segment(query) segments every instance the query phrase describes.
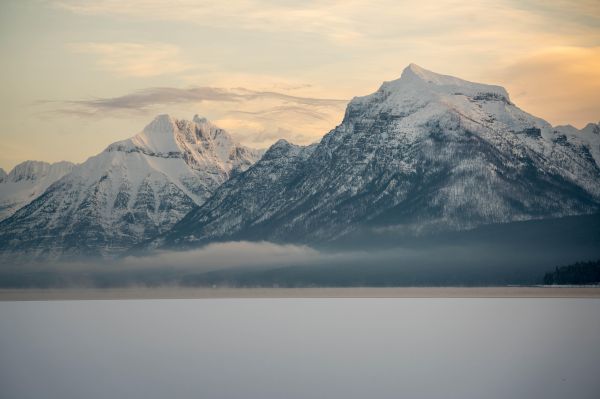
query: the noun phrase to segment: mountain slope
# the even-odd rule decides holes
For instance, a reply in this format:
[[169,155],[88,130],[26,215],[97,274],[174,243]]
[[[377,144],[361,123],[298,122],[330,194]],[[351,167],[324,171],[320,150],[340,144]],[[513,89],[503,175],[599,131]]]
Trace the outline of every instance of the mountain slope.
[[13,214],[18,209],[34,200],[40,195],[53,183],[70,172],[73,168],[74,164],[64,161],[51,164],[46,162],[34,161],[26,161],[17,165],[7,175],[4,170],[0,170],[0,220],[5,219]]
[[556,135],[555,140],[561,142],[565,145],[569,145],[579,149],[583,157],[592,157],[597,165],[600,165],[600,123],[588,123],[583,129],[579,130],[570,125],[562,126],[557,126],[553,129]]
[[400,79],[384,83],[377,92],[367,96],[354,98],[348,105],[343,122],[314,146],[301,148],[280,142],[269,149],[261,161],[247,171],[222,185],[205,204],[191,212],[169,232],[151,244],[158,247],[191,246],[215,240],[244,239],[322,243],[338,239],[359,229],[379,231],[387,229],[414,234],[469,229],[484,224],[592,213],[600,211],[600,169],[586,144],[566,140],[547,122],[526,113],[514,105],[503,87],[473,83],[428,71],[412,64],[404,70]]
[[165,114],[156,118],[135,137],[109,145],[106,150],[74,168],[72,172],[50,186],[44,194],[0,224],[0,251],[5,254],[25,253],[30,257],[50,258],[89,255],[108,256],[119,253],[142,241],[169,229],[194,207],[204,202],[216,188],[232,175],[246,169],[259,158],[262,152],[243,147],[234,142],[227,132],[212,125],[206,119],[194,117],[193,121],[177,120]]

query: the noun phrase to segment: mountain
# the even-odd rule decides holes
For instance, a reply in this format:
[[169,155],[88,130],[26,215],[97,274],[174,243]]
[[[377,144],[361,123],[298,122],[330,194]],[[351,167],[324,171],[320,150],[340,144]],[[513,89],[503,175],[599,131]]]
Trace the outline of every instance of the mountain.
[[192,211],[169,231],[152,242],[150,247],[182,247],[199,245],[210,241],[247,239],[306,243],[323,245],[359,233],[369,236],[386,233],[416,235],[471,229],[481,225],[594,213],[600,211],[600,169],[597,159],[597,132],[593,127],[587,137],[576,132],[568,136],[560,129],[554,129],[548,122],[524,112],[512,103],[506,90],[498,86],[476,83],[434,73],[411,63],[403,72],[399,79],[385,83],[373,94],[351,100],[341,124],[324,136],[318,144],[307,147],[299,147],[282,140],[273,145],[256,165],[222,185],[207,202]]
[[26,161],[17,165],[7,175],[4,170],[0,169],[0,220],[5,219],[13,214],[18,209],[34,200],[40,195],[53,183],[70,172],[73,168],[74,164],[64,161],[50,164],[50,163],[38,161]]
[[558,126],[554,127],[554,131],[557,135],[555,139],[569,145],[579,148],[583,151],[583,156],[592,156],[597,165],[600,165],[600,122],[598,123],[590,123],[580,130],[570,125]]
[[175,119],[167,115],[160,115],[134,137],[110,145],[101,153],[74,167],[72,171],[49,187],[42,195],[0,223],[0,251],[5,255],[25,253],[29,257],[40,258],[75,257],[85,255],[111,256],[119,253],[142,241],[168,230],[188,212],[205,201],[215,189],[232,175],[246,169],[262,155],[262,151],[249,149],[236,143],[227,132],[196,116],[190,121]]

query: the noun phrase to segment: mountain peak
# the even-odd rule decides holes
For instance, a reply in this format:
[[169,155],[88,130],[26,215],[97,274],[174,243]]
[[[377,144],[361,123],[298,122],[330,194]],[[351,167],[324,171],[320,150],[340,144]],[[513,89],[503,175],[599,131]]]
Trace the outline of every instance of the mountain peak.
[[504,98],[509,102],[509,96],[507,91],[501,86],[472,82],[458,78],[453,76],[440,74],[426,69],[416,64],[410,63],[403,71],[399,79],[384,82],[379,90],[390,93],[397,93],[401,92],[410,97],[417,97],[425,92],[454,95],[458,93],[470,96],[475,96],[481,94],[492,94]]
[[[239,147],[238,143],[224,130],[213,124],[206,118],[196,115],[190,120],[174,118],[167,114],[157,115],[140,133],[131,138],[114,143],[108,146],[106,151],[142,151],[148,154],[160,154],[165,155],[185,152],[189,150],[193,152],[198,151],[202,153],[216,151],[216,155],[224,162],[228,162],[232,148]],[[193,146],[195,150],[191,150]]]
[[472,82],[451,76],[439,74],[425,69],[413,63],[404,69],[400,78],[390,81],[385,81],[376,92],[369,95],[352,98],[346,110],[345,118],[351,118],[355,115],[362,115],[366,113],[376,115],[382,112],[406,116],[420,110],[423,117],[429,118],[423,108],[429,104],[428,110],[434,112],[444,112],[449,109],[461,109],[460,113],[478,114],[483,102],[503,103],[507,105],[515,105],[510,102],[508,93],[503,87],[499,86]]
[[143,130],[144,132],[153,133],[171,133],[175,131],[176,127],[177,120],[169,115],[167,114],[160,114],[155,117]]
[[282,139],[279,139],[268,148],[266,153],[270,155],[275,154],[278,156],[291,150],[292,149],[294,149],[300,147],[291,143],[285,139],[281,138]]
[[275,148],[280,147],[287,147],[292,145],[293,144],[283,138],[280,138],[271,146]]
[[194,123],[201,124],[209,123],[208,119],[205,117],[201,117],[197,114],[195,114],[192,120]]
[[413,80],[417,79],[423,81],[427,83],[438,85],[448,85],[459,86],[471,83],[461,79],[452,76],[439,74],[428,70],[417,65],[411,62],[403,71],[400,80]]
[[176,119],[167,114],[162,114],[155,117],[142,131],[133,138],[134,144],[137,146],[146,148],[151,151],[159,153],[177,152],[180,150],[175,139],[175,135],[178,129]]
[[210,137],[212,139],[222,136],[228,140],[232,142],[232,139],[226,131],[213,124],[212,122],[205,117],[202,117],[197,114],[192,117],[192,123],[195,124],[200,133],[206,137]]
[[62,161],[51,163],[42,161],[28,160],[23,162],[22,162],[14,167],[7,176],[7,180],[14,182],[25,180],[33,181],[50,175],[61,176],[70,172],[74,165],[73,163],[66,161]]
[[50,164],[48,162],[28,160],[17,165],[8,174],[0,168],[0,221],[12,215],[18,209],[34,200],[46,190],[50,185],[58,180],[72,171],[75,165],[66,161],[62,161]]
[[433,72],[426,69],[414,63],[410,63],[407,67],[405,67],[402,73],[402,75],[407,75],[412,74],[416,75],[420,77],[425,77],[428,75],[438,75]]
[[33,180],[39,177],[47,174],[50,167],[50,163],[41,161],[28,160],[23,162],[22,162],[14,167],[9,174],[9,176],[12,181],[29,180]]
[[266,160],[295,157],[300,154],[300,153],[305,147],[294,144],[284,139],[280,139],[273,144],[269,147],[262,158]]
[[597,135],[600,135],[600,122],[596,123],[589,123],[581,130],[584,132]]

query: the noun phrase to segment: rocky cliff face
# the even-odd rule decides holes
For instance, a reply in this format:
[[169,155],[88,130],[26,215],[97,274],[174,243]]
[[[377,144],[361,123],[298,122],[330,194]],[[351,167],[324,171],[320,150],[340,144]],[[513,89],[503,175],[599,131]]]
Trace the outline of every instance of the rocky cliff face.
[[71,172],[50,186],[41,196],[0,223],[0,250],[5,254],[25,254],[29,257],[52,258],[91,255],[109,256],[118,254],[136,244],[168,230],[194,207],[200,205],[231,175],[245,170],[261,156],[263,152],[239,146],[227,132],[211,124],[205,119],[196,117],[191,121],[177,120],[166,115],[160,115],[135,137],[109,145],[106,150],[74,168]]
[[367,96],[355,98],[349,103],[343,122],[315,145],[303,148],[280,141],[269,149],[261,161],[219,188],[211,199],[190,213],[170,231],[154,241],[151,246],[192,246],[215,240],[244,239],[321,243],[335,240],[357,231],[379,231],[392,230],[413,234],[470,229],[479,225],[598,212],[600,208],[600,171],[593,142],[577,134],[568,136],[545,121],[521,110],[512,103],[507,92],[502,87],[475,83],[427,71],[413,64],[404,70],[400,79],[384,83],[377,92]]

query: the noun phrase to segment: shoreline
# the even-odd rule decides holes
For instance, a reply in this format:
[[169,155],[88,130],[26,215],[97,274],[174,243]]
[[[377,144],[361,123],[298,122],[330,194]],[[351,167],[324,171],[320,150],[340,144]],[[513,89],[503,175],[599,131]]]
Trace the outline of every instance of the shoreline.
[[133,300],[156,299],[252,299],[303,298],[307,299],[316,298],[497,298],[600,298],[600,286],[582,287],[512,286],[490,287],[328,287],[294,288],[270,288],[192,287],[162,286],[160,287],[93,288],[40,289],[0,289],[0,302],[13,301],[93,300]]

